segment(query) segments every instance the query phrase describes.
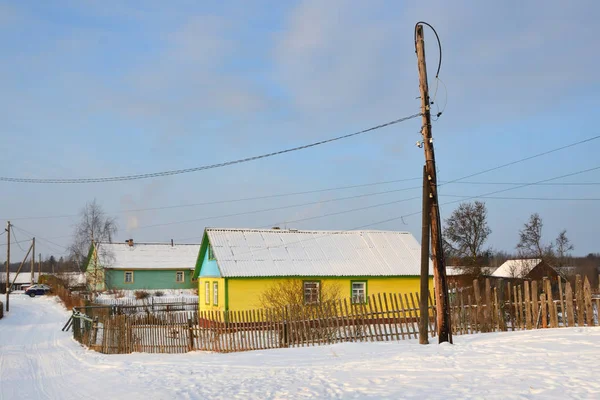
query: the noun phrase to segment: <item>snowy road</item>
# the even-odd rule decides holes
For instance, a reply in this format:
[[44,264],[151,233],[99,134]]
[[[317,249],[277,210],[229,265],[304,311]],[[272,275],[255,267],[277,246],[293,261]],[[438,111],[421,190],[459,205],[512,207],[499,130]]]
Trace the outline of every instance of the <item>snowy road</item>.
[[456,338],[457,344],[420,346],[414,342],[390,343],[345,344],[311,348],[288,349],[229,354],[194,353],[179,355],[157,355],[143,354],[108,356],[85,350],[71,339],[71,335],[60,331],[69,314],[50,298],[33,298],[15,295],[11,300],[11,311],[0,323],[0,399],[188,399],[235,398],[278,399],[315,397],[324,398],[481,398],[489,399],[570,398],[600,399],[600,382],[597,378],[600,355],[600,328],[580,328],[482,335]]

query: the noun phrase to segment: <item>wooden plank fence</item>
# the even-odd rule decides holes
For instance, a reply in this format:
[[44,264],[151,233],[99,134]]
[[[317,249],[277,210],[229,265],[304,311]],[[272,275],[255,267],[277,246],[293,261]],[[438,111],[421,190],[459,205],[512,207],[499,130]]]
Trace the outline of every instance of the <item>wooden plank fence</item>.
[[[303,306],[288,306],[281,309],[262,309],[242,311],[188,311],[184,309],[149,312],[146,307],[140,312],[109,312],[92,307],[74,309],[73,317],[65,326],[72,327],[75,339],[92,349],[107,354],[125,354],[135,352],[160,353],[182,353],[195,350],[219,352],[233,352],[290,347],[320,346],[343,342],[369,342],[417,339],[419,323],[419,294],[377,293],[370,296],[365,304],[353,304],[347,299]],[[554,285],[548,280],[494,286],[487,280],[473,282],[473,297],[457,286],[449,287],[452,331],[454,336],[477,333],[580,326],[599,326],[598,311],[600,307],[600,296],[592,296],[589,280],[578,277],[573,291],[570,283]],[[434,337],[436,332],[435,306],[430,295],[429,300],[430,317],[428,324],[430,337]]]

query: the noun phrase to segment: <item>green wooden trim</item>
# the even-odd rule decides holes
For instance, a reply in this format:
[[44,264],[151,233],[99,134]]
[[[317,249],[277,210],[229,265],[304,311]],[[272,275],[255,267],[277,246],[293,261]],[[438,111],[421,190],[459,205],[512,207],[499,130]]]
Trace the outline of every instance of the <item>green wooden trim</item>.
[[228,283],[228,279],[226,277],[224,280],[224,286],[225,304],[225,311],[228,311],[229,309]]
[[[218,291],[219,287],[218,285],[218,281],[213,281],[212,284],[212,305],[214,306],[218,306],[219,298]],[[215,303],[215,293],[216,295],[216,299],[217,301]],[[215,288],[215,284],[216,286],[216,291]]]
[[90,249],[89,249],[86,261],[84,267],[83,271],[86,272],[89,266],[91,260],[93,256],[95,248],[95,244],[93,241],[90,245]]
[[315,279],[303,279],[302,282],[303,302],[305,304],[313,304],[311,303],[306,303],[304,300],[305,293],[304,290],[304,283],[307,282],[318,282],[319,285],[318,290],[318,294],[319,298],[318,299],[318,303],[321,303],[322,284],[321,280]]
[[[205,301],[205,305],[210,305],[211,301],[211,293],[212,289],[211,286],[211,282],[208,280],[207,279],[204,283],[205,296],[204,297]],[[206,301],[207,297],[207,293],[208,295],[208,302]],[[207,288],[207,284],[208,286],[208,291]]]
[[[351,280],[350,283],[350,298],[351,304],[368,304],[368,280]],[[365,283],[365,301],[362,303],[358,303],[353,301],[353,297],[352,288],[353,283]]]
[[198,279],[199,276],[201,271],[200,270],[204,260],[204,256],[207,246],[208,242],[208,238],[206,230],[205,229],[203,236],[203,238],[201,242],[201,245],[197,259],[196,264],[194,271],[194,279]]

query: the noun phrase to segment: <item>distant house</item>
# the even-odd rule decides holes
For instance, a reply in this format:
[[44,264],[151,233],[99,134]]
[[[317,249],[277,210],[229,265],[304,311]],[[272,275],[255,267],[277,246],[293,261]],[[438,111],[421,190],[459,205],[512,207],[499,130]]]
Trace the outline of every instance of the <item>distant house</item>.
[[[200,310],[248,310],[262,307],[260,300],[261,294],[275,283],[292,278],[303,294],[305,303],[319,302],[322,287],[333,284],[341,288],[342,293],[349,298],[351,303],[364,304],[370,294],[419,292],[421,248],[416,239],[408,232],[375,231],[310,231],[267,229],[223,229],[207,228],[204,234],[194,275],[198,280]],[[431,280],[432,266],[430,261],[430,288],[434,288]]]
[[511,260],[508,260],[492,273],[491,277],[500,278],[508,278],[527,279],[538,280],[547,277],[556,278],[558,275],[557,271],[547,263],[541,259],[515,259]]
[[82,290],[86,289],[86,274],[83,272],[78,272],[72,271],[74,272],[61,272],[54,274],[57,278],[61,279],[66,286],[67,287],[72,290]]
[[94,243],[91,247],[85,270],[88,289],[96,291],[101,291],[115,289],[123,290],[144,289],[154,290],[159,289],[192,289],[198,285],[193,279],[193,273],[200,245],[196,244],[150,243],[134,243],[131,239],[123,243]]
[[[31,271],[22,271],[17,275],[15,271],[11,271],[9,275],[9,279],[12,285],[11,288],[12,291],[17,291],[22,290],[28,286],[38,283],[39,279],[39,272],[34,272],[32,277]],[[5,288],[6,282],[6,272],[2,272],[0,276],[0,281]]]

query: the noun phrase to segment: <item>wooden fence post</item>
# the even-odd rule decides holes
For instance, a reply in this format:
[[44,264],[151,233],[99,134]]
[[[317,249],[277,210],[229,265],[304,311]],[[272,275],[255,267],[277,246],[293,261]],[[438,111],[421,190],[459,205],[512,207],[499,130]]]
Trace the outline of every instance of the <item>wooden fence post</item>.
[[541,308],[542,326],[543,328],[547,328],[547,319],[546,300],[546,296],[543,292],[540,296]]
[[515,317],[513,311],[513,307],[511,299],[512,299],[511,283],[507,281],[507,295],[509,315],[509,319],[511,326],[511,330],[515,332]]
[[502,332],[507,330],[505,315],[505,310],[504,287],[504,282],[501,278],[498,283],[499,293],[498,292],[499,312],[499,328]]
[[96,346],[97,337],[98,325],[98,316],[95,316],[93,322],[92,328],[92,332],[90,336],[91,337],[90,344],[94,346]]
[[81,341],[81,320],[78,315],[77,316],[75,311],[74,310],[73,319],[73,335],[75,339],[79,342]]
[[576,282],[575,286],[576,294],[576,308],[577,322],[578,326],[585,326],[584,313],[583,287],[582,282],[581,275],[577,274],[576,277]]
[[[574,310],[573,301],[573,294],[570,282],[567,281],[566,284],[565,292],[566,300],[567,316],[568,326],[571,327],[575,326]],[[564,315],[563,318],[564,320]]]
[[491,328],[493,319],[492,318],[492,304],[491,287],[489,278],[486,278],[485,283],[485,299],[486,303],[485,312],[485,326],[486,332],[490,332],[492,330]]
[[191,318],[189,318],[187,319],[188,327],[188,351],[193,351],[194,349],[194,334],[193,323]]
[[[494,301],[494,314],[498,329],[500,332],[502,329],[502,319],[503,319],[500,313],[500,309],[498,301],[498,294],[497,287],[493,287]],[[492,331],[496,332],[496,325],[492,326]]]
[[539,299],[538,282],[534,280],[531,283],[531,292],[532,310],[532,314],[533,326],[536,330],[539,327],[538,322],[540,318],[539,311],[540,304],[539,303]]
[[524,281],[524,291],[525,309],[526,329],[531,331],[532,327],[531,311],[530,292],[530,288],[529,283],[528,281]]
[[565,317],[566,313],[565,312],[565,307],[563,291],[562,279],[559,274],[558,279],[559,299],[560,306],[561,312],[561,316],[560,320],[562,320],[563,326],[566,326],[567,321]]
[[557,327],[557,317],[555,314],[555,310],[553,298],[552,293],[551,280],[544,276],[543,281],[546,294],[546,297],[550,319],[550,327],[555,328]]
[[586,312],[587,326],[594,326],[594,319],[592,302],[591,295],[591,288],[590,283],[586,275],[584,283],[584,299]]
[[476,308],[476,314],[477,316],[475,330],[481,332],[485,332],[482,328],[483,324],[482,325],[483,317],[483,312],[482,308],[480,291],[479,282],[476,278],[473,282],[474,293],[477,310]]

